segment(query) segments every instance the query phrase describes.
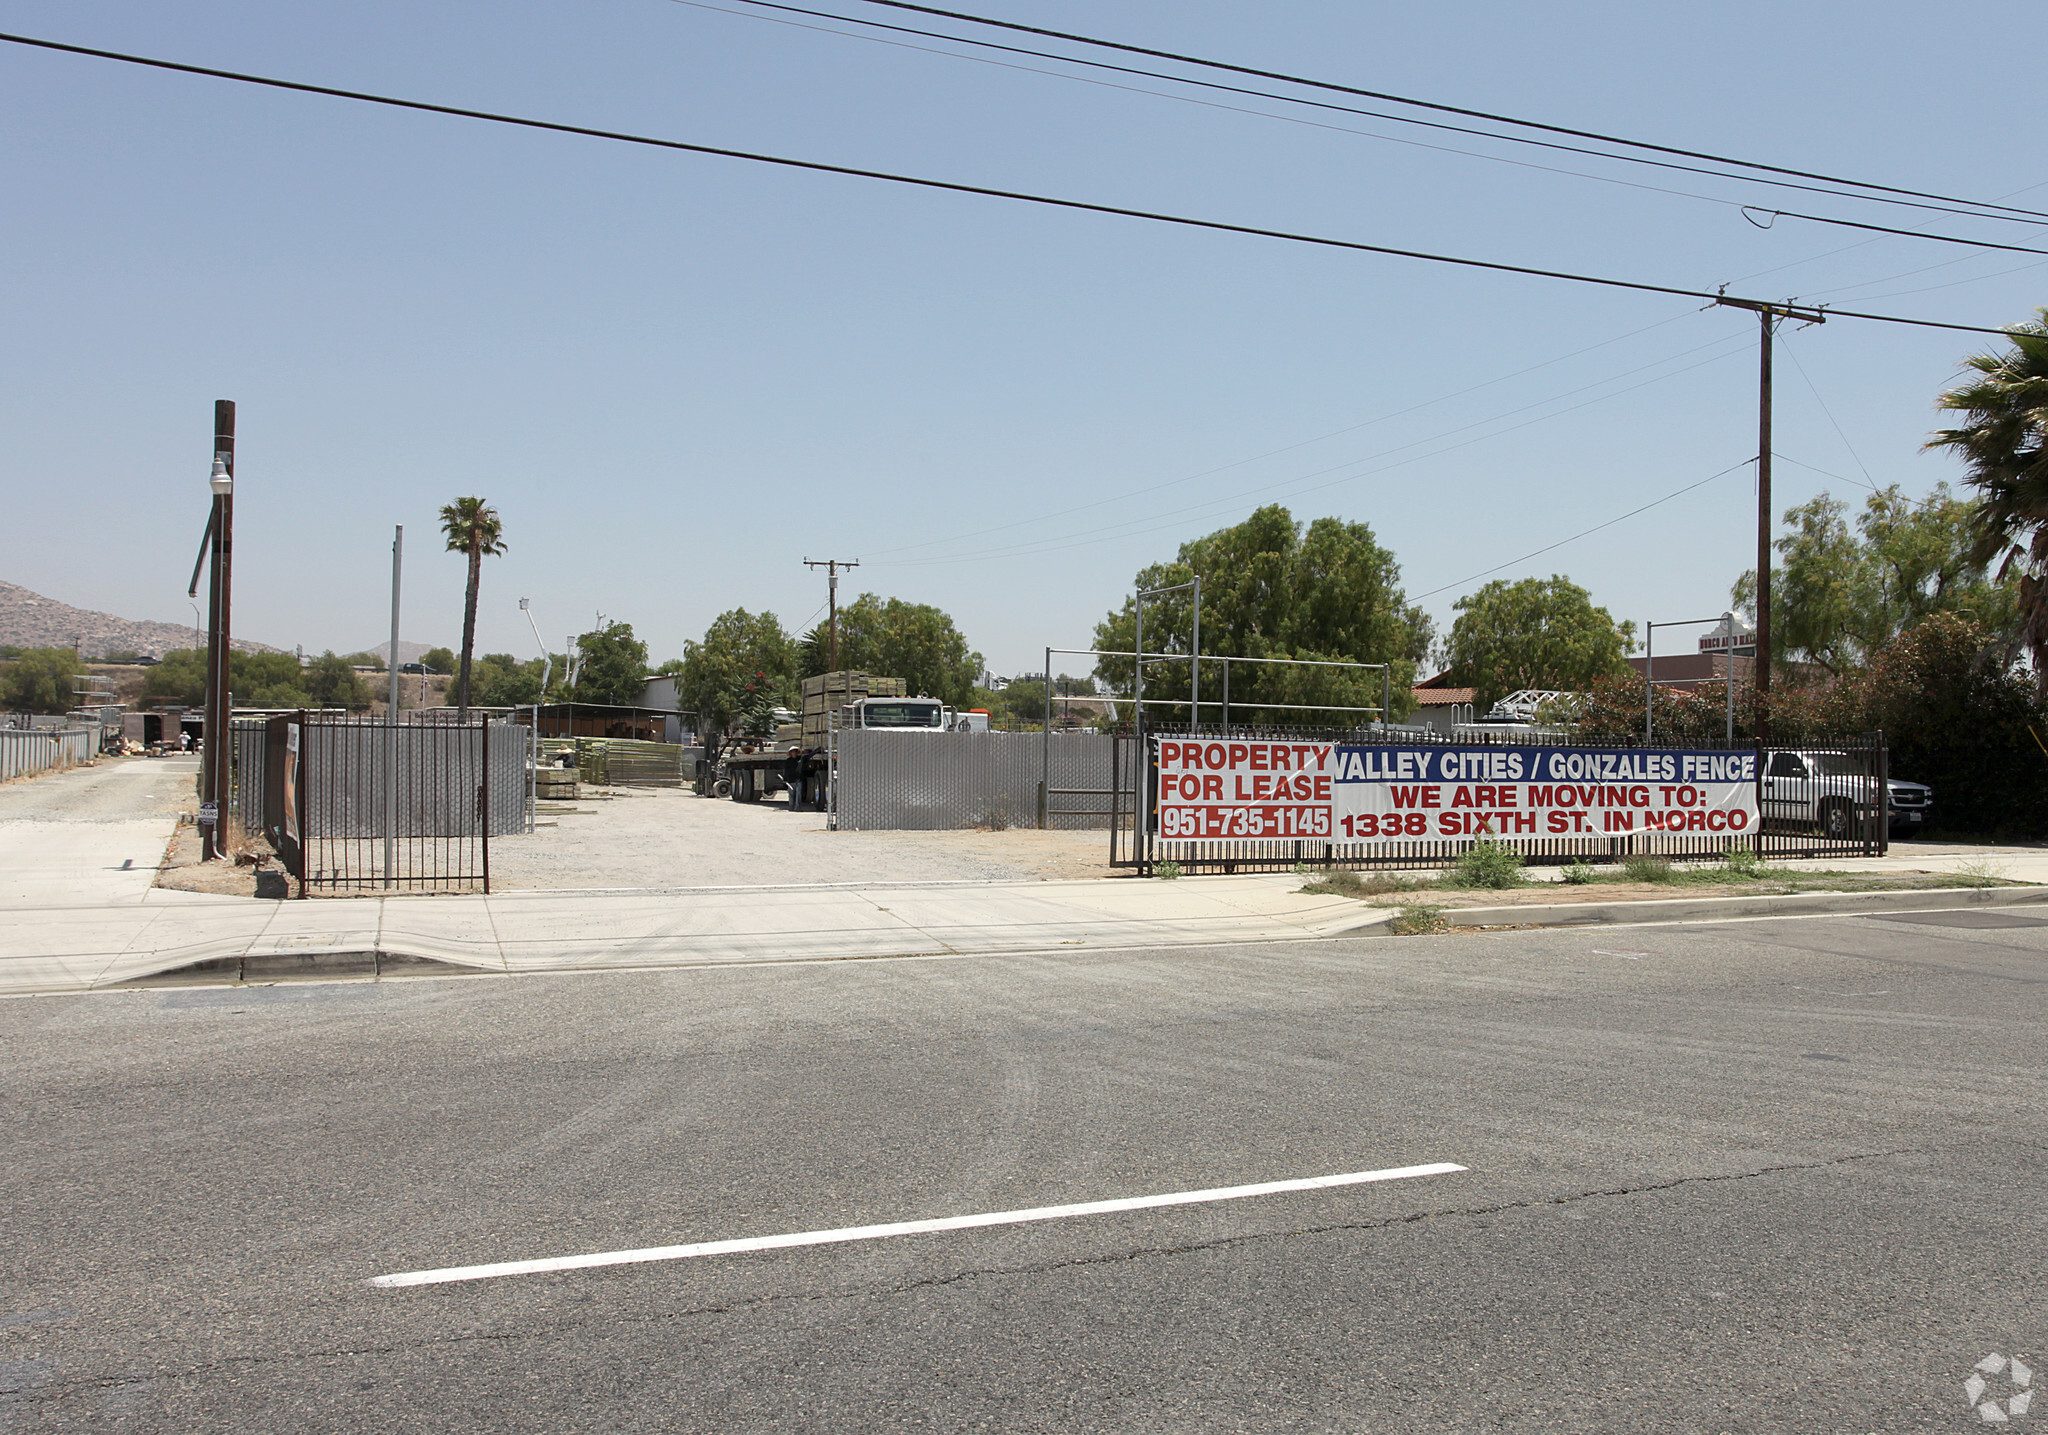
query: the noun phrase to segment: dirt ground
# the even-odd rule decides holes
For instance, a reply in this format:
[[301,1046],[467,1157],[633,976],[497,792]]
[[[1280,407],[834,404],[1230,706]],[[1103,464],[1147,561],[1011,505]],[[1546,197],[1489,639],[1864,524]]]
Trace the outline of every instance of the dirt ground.
[[823,813],[790,813],[779,798],[747,805],[671,789],[592,790],[567,810],[541,810],[536,833],[492,840],[493,889],[566,889],[740,886],[907,881],[1029,881],[1110,876],[1107,832],[1038,831],[826,832]]

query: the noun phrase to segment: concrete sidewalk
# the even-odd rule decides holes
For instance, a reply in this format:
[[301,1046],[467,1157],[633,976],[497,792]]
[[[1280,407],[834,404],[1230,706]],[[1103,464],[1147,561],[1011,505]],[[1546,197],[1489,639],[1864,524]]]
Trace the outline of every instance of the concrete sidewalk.
[[497,972],[980,953],[1301,939],[1372,927],[1393,914],[1346,898],[1302,895],[1298,876],[1274,874],[1162,882],[1124,879],[648,891],[525,891],[479,896],[267,901],[158,890],[135,904],[15,908],[0,936],[0,994],[75,992],[114,986],[201,962],[238,962],[271,972],[381,953]]

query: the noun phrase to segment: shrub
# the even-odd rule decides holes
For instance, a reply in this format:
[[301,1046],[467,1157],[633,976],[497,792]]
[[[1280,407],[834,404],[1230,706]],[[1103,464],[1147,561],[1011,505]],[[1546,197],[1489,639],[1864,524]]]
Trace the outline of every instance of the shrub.
[[1442,914],[1442,909],[1433,906],[1413,905],[1402,908],[1399,914],[1388,923],[1388,932],[1398,936],[1438,934],[1448,931],[1449,927]]
[[1641,883],[1670,883],[1674,878],[1673,864],[1668,858],[1661,856],[1638,854],[1625,858],[1622,865],[1624,877],[1627,881]]
[[1579,885],[1587,884],[1593,881],[1596,869],[1581,859],[1575,858],[1562,868],[1561,873],[1562,881],[1568,884]]
[[1177,880],[1183,875],[1181,867],[1176,861],[1166,860],[1155,864],[1154,871],[1155,877],[1161,880]]
[[1445,885],[1463,888],[1504,889],[1522,885],[1524,859],[1519,851],[1495,840],[1481,839],[1459,857],[1445,878]]

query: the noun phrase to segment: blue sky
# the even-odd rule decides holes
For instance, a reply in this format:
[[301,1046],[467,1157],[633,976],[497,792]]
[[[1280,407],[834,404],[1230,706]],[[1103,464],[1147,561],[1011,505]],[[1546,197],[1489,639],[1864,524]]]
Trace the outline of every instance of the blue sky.
[[[1746,460],[1754,453],[1755,321],[1695,304],[415,115],[0,45],[0,485],[7,497],[0,576],[81,606],[176,622],[204,514],[212,400],[239,401],[237,631],[278,645],[350,649],[385,633],[391,525],[407,526],[407,638],[457,640],[463,565],[430,536],[439,505],[478,492],[499,507],[511,552],[486,569],[479,648],[533,650],[517,598],[529,597],[553,645],[603,614],[633,622],[660,661],[726,608],[772,609],[794,628],[822,615],[824,580],[802,558],[860,558],[848,586],[941,605],[999,673],[1037,667],[1043,646],[1081,647],[1141,566],[1269,501],[1371,524],[1440,619],[1479,575],[1570,574],[1620,617],[1661,621],[1717,613],[1754,550],[1748,468],[1537,559],[1511,560]],[[90,45],[680,139],[1533,265],[1995,326],[2048,301],[2048,260],[1781,221],[1766,232],[1734,206],[1758,202],[2033,245],[2048,233],[1531,152],[1250,100],[1252,114],[855,39],[670,0],[247,4],[0,1],[0,29]],[[2032,101],[2048,20],[2037,4],[1981,3],[1964,23],[1922,4],[1348,4],[986,0],[985,13],[1560,123],[1982,199],[2048,205]],[[1923,492],[1955,468],[1919,449],[1973,336],[1839,321],[1789,334],[1778,382],[1778,507],[1875,481]],[[1275,114],[1584,170],[1566,176],[1270,117]]]

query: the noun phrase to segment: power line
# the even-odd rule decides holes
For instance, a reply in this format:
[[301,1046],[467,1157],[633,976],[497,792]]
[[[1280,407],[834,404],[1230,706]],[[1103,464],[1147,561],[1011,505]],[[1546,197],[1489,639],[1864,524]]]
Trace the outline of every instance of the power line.
[[[0,32],[2,42],[276,89],[571,135],[945,191],[1311,245],[1610,288],[1719,302],[1728,297],[1719,293],[1443,254],[1025,192],[747,151],[402,98],[197,65]],[[2009,336],[2007,329],[1833,309],[1829,315],[1925,328]]]
[[[2037,219],[2020,217],[2035,211],[2017,210],[2009,214],[1985,212],[1985,208],[2001,209],[2005,206],[1961,207],[1979,202],[1934,203],[1862,193],[1758,175],[1733,175],[1714,169],[1494,131],[1195,78],[952,34],[942,31],[895,24],[769,0],[735,0],[759,9],[837,21],[842,23],[1067,64],[1338,113],[1349,114],[1448,133],[1468,135],[1507,143],[1704,176],[1772,186],[1821,195],[2018,223],[2048,226],[2048,213]],[[1738,203],[1551,166],[1535,165],[1501,156],[1443,146],[1419,146],[1486,160],[1718,203]],[[797,26],[818,32],[863,39],[957,59],[972,59],[976,57],[883,40],[875,36],[855,36],[817,26]],[[1133,87],[1111,85],[1118,89],[1191,103],[1208,103],[1186,97]],[[726,14],[742,14],[701,0],[672,0],[676,3]],[[1339,126],[1317,126],[1397,143],[1421,144]],[[1297,123],[1309,122],[1220,104],[1212,107]],[[1025,66],[1004,67],[1078,81],[1084,78]]]
[[[1463,397],[1557,364],[1667,326],[1698,311],[1690,311],[1626,333],[1455,391],[1339,429],[1194,473],[1172,478],[1072,507],[940,538],[923,540],[888,549],[870,550],[870,561],[887,560],[890,556],[1045,522],[1140,497],[1286,454],[1418,412],[1444,402]],[[1539,402],[1550,402],[1598,385],[1589,385]],[[1698,350],[1689,350],[1672,358],[1683,357]],[[1631,375],[1655,364],[1628,371]]]
[[1917,238],[1972,247],[2035,254],[2048,254],[2048,249],[2008,244],[1879,225],[1845,219],[1824,217],[1782,210],[1768,210],[1755,206],[1745,206],[1745,214],[1755,212],[1883,234]]
[[[1148,524],[1149,516],[1127,520],[1108,529],[1089,530],[1092,536],[1068,542],[1064,536],[1031,540],[950,557],[900,560],[892,566],[932,566],[1034,556],[1166,530],[1227,511],[1256,496],[1290,499],[1435,458],[1590,407],[1734,356],[1733,351],[1714,355],[1682,368],[1510,425],[1386,463],[1378,462],[1408,450],[1455,437],[1615,380],[1609,379],[1482,419],[1358,459],[1177,510],[1169,520]],[[1699,349],[1633,370],[1660,367]],[[1724,346],[1737,336],[1730,336],[1699,348]],[[1359,472],[1343,472],[1365,464],[1379,464]],[[1319,483],[1306,482],[1333,473],[1339,475]]]
[[931,15],[988,27],[1060,39],[1075,43],[1351,95],[1583,139],[1805,179],[1911,197],[2048,220],[2048,211],[2032,210],[1828,175],[1530,120],[1230,63],[918,4],[905,0],[862,0],[868,4]]
[[1755,463],[1756,459],[1746,459],[1707,477],[1621,515],[1514,559],[1421,594],[1410,596],[1407,601],[1416,602],[1459,588],[1476,580],[1515,566],[1615,525],[1702,487],[1739,469]]

